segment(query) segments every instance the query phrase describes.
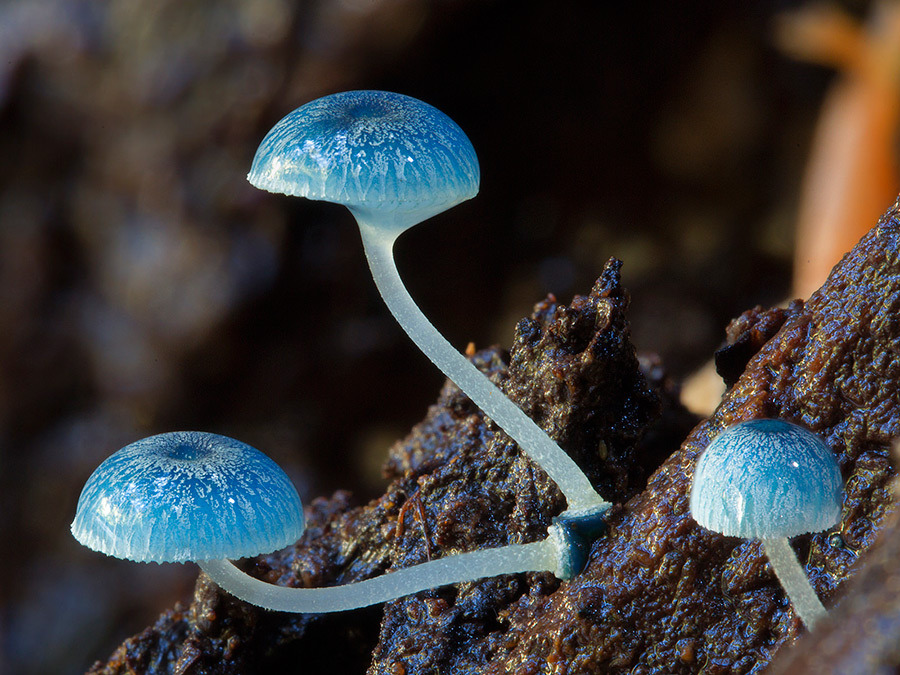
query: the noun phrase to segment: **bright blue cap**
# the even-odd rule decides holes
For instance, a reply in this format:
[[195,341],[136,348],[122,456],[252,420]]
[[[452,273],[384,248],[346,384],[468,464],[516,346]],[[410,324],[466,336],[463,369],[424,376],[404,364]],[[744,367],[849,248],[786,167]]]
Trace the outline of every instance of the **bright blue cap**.
[[129,445],[110,456],[93,472],[81,493],[71,531],[78,541],[92,549],[112,556],[142,562],[176,562],[247,557],[280,549],[298,540],[304,528],[301,500],[289,478],[273,460],[245,443],[223,436],[201,432],[172,432],[145,438]]
[[474,147],[460,127],[441,111],[415,98],[390,92],[361,90],[338,93],[309,102],[287,115],[270,130],[256,152],[248,178],[252,185],[268,191],[343,204],[356,214],[378,221],[390,212],[403,212],[404,229],[475,196],[479,190],[480,170]]
[[695,520],[703,527],[725,535],[746,538],[794,537],[800,534],[825,530],[839,521],[843,496],[843,484],[840,470],[833,453],[818,436],[799,426],[778,419],[759,419],[733,425],[718,435],[709,445],[696,464],[690,500],[690,509]]

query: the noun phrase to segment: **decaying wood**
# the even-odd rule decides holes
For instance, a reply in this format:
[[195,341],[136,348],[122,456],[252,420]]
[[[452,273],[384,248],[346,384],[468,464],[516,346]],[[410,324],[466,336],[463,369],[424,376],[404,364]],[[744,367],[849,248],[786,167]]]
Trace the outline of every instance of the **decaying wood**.
[[[520,323],[509,355],[493,348],[471,357],[577,460],[606,497],[619,504],[610,512],[608,533],[594,544],[587,568],[573,580],[561,583],[548,574],[513,575],[437,589],[379,607],[329,616],[291,616],[260,611],[229,598],[201,576],[190,608],[174,608],[91,672],[257,673],[287,667],[305,672],[434,673],[745,673],[763,670],[780,649],[785,659],[818,636],[794,642],[803,631],[756,542],[722,537],[700,529],[689,515],[687,498],[694,462],[711,437],[731,423],[755,417],[779,417],[797,422],[820,434],[838,457],[847,486],[842,522],[830,531],[797,538],[793,544],[825,606],[840,605],[821,632],[842,630],[841,621],[861,625],[876,612],[891,613],[896,646],[896,594],[868,604],[856,574],[870,586],[896,578],[877,550],[868,553],[892,508],[890,441],[900,433],[900,219],[900,201],[834,270],[822,290],[783,311],[753,310],[732,326],[721,368],[732,385],[714,415],[698,424],[677,405],[675,393],[656,365],[638,362],[628,336],[627,295],[620,285],[617,261],[609,262],[589,295],[562,306],[551,297]],[[312,503],[308,530],[294,548],[251,562],[249,572],[292,587],[345,583],[455,552],[539,539],[564,502],[555,485],[449,383],[422,423],[393,448],[385,470],[392,482],[382,498],[358,507],[343,493]],[[897,651],[884,648],[880,632],[859,630],[851,648],[897,668]],[[808,672],[848,672],[827,669],[837,658]]]

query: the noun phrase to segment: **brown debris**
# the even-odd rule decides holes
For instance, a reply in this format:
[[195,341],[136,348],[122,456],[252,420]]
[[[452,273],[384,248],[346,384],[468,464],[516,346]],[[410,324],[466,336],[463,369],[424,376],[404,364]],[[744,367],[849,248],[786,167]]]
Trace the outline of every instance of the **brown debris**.
[[[826,607],[846,598],[823,632],[845,630],[835,624],[848,615],[862,627],[875,606],[859,599],[866,588],[892,576],[883,552],[865,556],[892,505],[889,441],[900,432],[898,396],[900,320],[899,201],[834,271],[825,286],[806,303],[775,311],[753,310],[732,325],[731,344],[743,345],[731,363],[747,363],[713,416],[695,428],[677,450],[672,439],[685,437],[688,421],[658,372],[645,364],[646,379],[630,345],[625,317],[627,298],[618,281],[618,262],[610,261],[590,295],[562,307],[551,298],[538,305],[532,318],[521,321],[508,360],[497,349],[478,352],[472,358],[579,461],[606,497],[620,504],[610,513],[608,535],[595,542],[587,569],[573,580],[561,583],[547,573],[500,577],[429,591],[376,608],[328,616],[290,616],[263,612],[229,599],[201,578],[190,611],[172,610],[91,672],[255,673],[281,665],[304,663],[304,672],[431,673],[756,673],[804,631],[769,568],[758,543],[722,537],[698,528],[688,512],[687,498],[694,462],[712,435],[731,423],[755,417],[782,417],[817,431],[837,454],[847,484],[842,522],[830,531],[797,538],[794,545]],[[363,507],[350,508],[346,494],[314,503],[308,531],[292,550],[257,560],[256,574],[289,586],[342,583],[460,551],[537,540],[565,503],[553,484],[451,384],[446,384],[437,403],[407,439],[395,446],[385,472],[393,481],[384,496]],[[861,563],[869,557],[875,581],[846,597],[843,583]],[[885,652],[878,633],[861,629],[855,640],[856,653]],[[892,552],[896,535],[879,549]],[[896,667],[896,652],[885,657]]]
[[726,329],[726,344],[715,353],[716,371],[728,387],[732,386],[742,375],[749,361],[762,347],[770,339],[778,332],[786,320],[802,311],[803,301],[795,300],[785,309],[778,307],[768,309],[758,306],[745,312],[730,322]]

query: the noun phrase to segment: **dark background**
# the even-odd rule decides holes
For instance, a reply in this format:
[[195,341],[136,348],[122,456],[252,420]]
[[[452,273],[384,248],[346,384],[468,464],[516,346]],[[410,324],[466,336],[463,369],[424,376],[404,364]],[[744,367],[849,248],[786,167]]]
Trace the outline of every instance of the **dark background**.
[[110,3],[86,0],[0,1],[0,506],[3,663],[14,673],[78,673],[190,592],[196,567],[143,565],[107,559],[78,545],[67,532],[81,487],[93,468],[119,447],[146,435],[174,429],[200,429],[231,435],[262,449],[287,469],[305,501],[347,487],[360,502],[381,493],[380,462],[435,397],[443,378],[397,328],[370,281],[354,222],[343,208],[258,192],[244,180],[256,146],[270,127],[294,107],[323,94],[354,88],[392,89],[426,100],[454,118],[472,139],[483,167],[481,195],[404,235],[396,249],[401,273],[425,312],[456,347],[510,344],[516,321],[551,291],[566,304],[575,293],[587,293],[607,257],[619,256],[632,300],[633,336],[639,351],[659,354],[675,377],[687,375],[711,356],[729,318],[758,303],[773,304],[787,295],[797,189],[828,70],[792,62],[772,47],[772,19],[787,4],[705,1],[624,3],[476,0],[205,0]]

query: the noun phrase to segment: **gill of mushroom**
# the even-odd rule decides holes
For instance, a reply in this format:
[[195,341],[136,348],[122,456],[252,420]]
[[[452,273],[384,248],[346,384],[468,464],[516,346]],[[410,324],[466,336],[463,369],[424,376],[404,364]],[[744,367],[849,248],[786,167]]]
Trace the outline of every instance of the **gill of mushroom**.
[[757,419],[732,425],[717,436],[701,455],[695,467],[690,497],[690,508],[693,518],[703,527],[726,536],[760,539],[773,570],[799,618],[810,631],[827,613],[794,553],[788,538],[811,532],[818,532],[833,526],[840,520],[843,497],[843,483],[840,470],[833,453],[817,435],[800,426],[778,419]]
[[566,513],[591,515],[605,511],[611,505],[600,497],[580,468],[546,433],[436,330],[411,298],[400,277],[393,256],[393,246],[399,235],[413,226],[478,194],[481,170],[472,144],[458,125],[441,111],[415,98],[390,92],[364,90],[343,92],[319,98],[296,109],[276,124],[263,139],[254,157],[248,179],[251,184],[266,191],[345,205],[356,219],[374,281],[395,319],[427,357],[554,479],[569,503]]
[[160,434],[136,441],[108,457],[90,476],[80,496],[71,530],[76,539],[87,547],[111,556],[141,562],[196,562],[220,588],[246,602],[274,611],[317,613],[342,611],[381,603],[432,588],[496,575],[545,570],[565,580],[581,571],[593,540],[605,526],[599,514],[590,519],[559,517],[549,528],[546,540],[456,554],[345,585],[321,588],[290,588],[266,583],[239,570],[230,560],[281,549],[295,542],[305,529],[301,501],[290,479],[275,462],[257,449],[227,436],[191,431]]

